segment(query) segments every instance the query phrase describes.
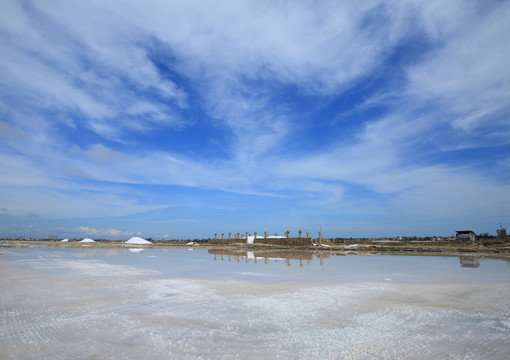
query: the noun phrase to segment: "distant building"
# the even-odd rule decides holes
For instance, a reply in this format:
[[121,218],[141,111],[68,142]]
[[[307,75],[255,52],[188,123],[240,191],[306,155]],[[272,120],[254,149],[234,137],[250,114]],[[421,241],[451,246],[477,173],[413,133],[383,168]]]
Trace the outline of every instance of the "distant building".
[[58,240],[59,238],[59,236],[57,235],[48,235],[47,238],[49,240]]
[[456,231],[456,240],[463,241],[474,241],[476,238],[476,236],[474,232],[469,230],[463,230],[461,231]]
[[500,229],[497,229],[497,235],[499,239],[506,239],[507,236],[506,229],[501,226],[501,223],[500,225]]

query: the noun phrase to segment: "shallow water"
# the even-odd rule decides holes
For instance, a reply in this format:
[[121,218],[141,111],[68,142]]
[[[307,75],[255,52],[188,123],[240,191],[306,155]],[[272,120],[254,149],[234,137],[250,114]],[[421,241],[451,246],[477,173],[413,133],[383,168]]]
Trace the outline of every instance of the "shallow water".
[[367,256],[351,255],[341,256],[329,251],[256,251],[205,249],[144,249],[140,248],[124,249],[100,249],[96,248],[72,249],[60,249],[39,247],[20,249],[9,249],[3,258],[15,261],[18,265],[52,274],[76,276],[112,276],[116,275],[131,276],[219,280],[236,280],[278,282],[324,282],[328,283],[385,282],[424,283],[510,283],[510,262],[502,260],[481,259],[471,256],[450,257],[428,256],[401,256],[381,255]]
[[314,254],[298,252],[246,253],[151,249],[135,252],[125,249],[64,249],[31,248],[27,249],[0,249],[0,359],[140,359],[253,359],[268,358],[291,359],[363,359],[370,358],[393,359],[431,359],[441,358],[464,359],[506,359],[510,357],[510,267],[508,262],[467,257],[333,256],[328,252]]

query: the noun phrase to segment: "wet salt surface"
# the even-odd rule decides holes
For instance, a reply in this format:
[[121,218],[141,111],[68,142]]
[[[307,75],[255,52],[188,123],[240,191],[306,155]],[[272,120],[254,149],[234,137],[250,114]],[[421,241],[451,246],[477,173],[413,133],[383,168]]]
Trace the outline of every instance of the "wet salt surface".
[[269,254],[268,260],[259,254],[229,254],[213,254],[204,249],[195,251],[150,249],[138,252],[121,249],[0,249],[0,339],[0,359],[108,359],[113,358],[136,359],[143,358],[166,359],[249,359],[272,358],[288,359],[399,358],[428,359],[436,358],[487,359],[506,359],[510,357],[510,266],[505,261],[464,258],[374,256],[314,256],[310,259],[298,259],[302,255],[290,254],[288,260],[281,254]]

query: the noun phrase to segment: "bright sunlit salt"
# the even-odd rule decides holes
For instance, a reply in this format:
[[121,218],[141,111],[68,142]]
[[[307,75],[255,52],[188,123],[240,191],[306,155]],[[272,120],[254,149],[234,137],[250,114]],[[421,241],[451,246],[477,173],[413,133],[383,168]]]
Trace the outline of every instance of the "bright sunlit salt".
[[510,269],[508,261],[460,257],[334,256],[331,252],[283,252],[146,249],[142,252],[134,252],[130,249],[59,249],[32,248],[0,250],[0,298],[2,325],[0,329],[0,358],[47,359],[61,358],[242,359],[266,358],[303,359],[379,358],[384,359],[413,358],[468,358],[505,359],[509,357],[510,317]]

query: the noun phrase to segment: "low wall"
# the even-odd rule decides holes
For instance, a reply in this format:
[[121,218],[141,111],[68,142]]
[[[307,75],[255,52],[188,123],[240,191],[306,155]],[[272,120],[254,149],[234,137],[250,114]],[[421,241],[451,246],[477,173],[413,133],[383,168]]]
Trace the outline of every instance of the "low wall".
[[217,244],[224,245],[242,243],[246,243],[246,240],[242,239],[241,240],[233,239],[212,239],[208,240],[209,245],[210,244]]
[[[313,243],[318,243],[318,239],[296,238],[268,238],[266,239],[263,238],[255,240],[255,244],[266,244],[270,245],[289,246],[313,246]],[[331,245],[330,239],[322,239],[321,243]]]
[[[313,243],[318,243],[318,239],[294,238],[270,238],[258,238],[254,240],[254,244],[268,245],[289,246],[295,247],[306,246],[313,246]],[[239,239],[241,240],[233,239],[212,239],[207,241],[210,244],[225,245],[234,244],[246,244],[246,239]],[[333,245],[329,239],[322,239],[321,243],[324,244]]]

